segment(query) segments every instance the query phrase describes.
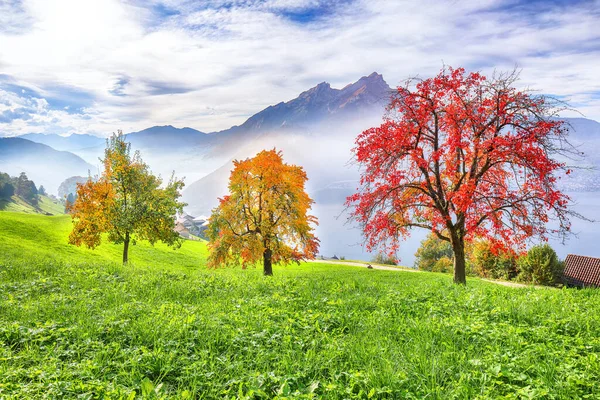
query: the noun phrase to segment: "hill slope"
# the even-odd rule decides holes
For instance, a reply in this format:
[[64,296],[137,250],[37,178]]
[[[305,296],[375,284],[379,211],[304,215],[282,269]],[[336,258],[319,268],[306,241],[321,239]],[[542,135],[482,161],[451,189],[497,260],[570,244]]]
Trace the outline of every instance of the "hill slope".
[[56,201],[46,196],[39,195],[38,205],[34,206],[15,196],[8,200],[0,198],[0,211],[14,212],[18,212],[30,214],[60,215],[64,214],[64,206]]

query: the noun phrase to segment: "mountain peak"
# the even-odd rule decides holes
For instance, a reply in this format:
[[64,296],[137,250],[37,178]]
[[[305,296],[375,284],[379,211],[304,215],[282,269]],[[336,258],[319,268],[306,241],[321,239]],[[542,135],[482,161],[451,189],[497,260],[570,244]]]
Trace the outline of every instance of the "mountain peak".
[[362,80],[364,78],[364,81],[368,82],[368,84],[371,84],[384,85],[387,87],[389,87],[385,81],[382,75],[376,72],[373,72],[373,73],[366,77],[364,77],[360,79]]
[[141,131],[128,133],[128,135],[137,134],[139,137],[139,134],[153,135],[176,134],[193,134],[191,135],[200,134],[204,134],[204,133],[188,127],[178,128],[172,125],[157,125],[145,129]]
[[301,93],[298,98],[313,98],[317,96],[322,96],[323,94],[331,92],[336,90],[331,88],[330,84],[327,82],[321,82],[315,86]]
[[171,125],[158,125],[148,128],[144,129],[144,131],[151,132],[155,132],[163,130],[168,129],[168,130],[177,129]]
[[354,118],[365,114],[383,112],[384,107],[389,101],[391,90],[380,73],[374,72],[368,76],[364,76],[357,81],[346,86],[342,89],[335,89],[327,82],[322,82],[303,92],[295,99],[269,107],[249,118],[239,129],[268,131],[283,128],[302,127],[307,127],[333,116],[340,116]]
[[177,141],[173,138],[185,139],[190,146],[199,144],[205,144],[209,137],[204,133],[188,127],[178,128],[171,125],[165,125],[150,127],[138,132],[132,132],[127,134],[128,141],[132,144],[134,148],[155,148],[169,148],[174,146]]
[[359,87],[364,85],[368,87],[375,87],[381,89],[385,89],[389,90],[390,89],[388,85],[385,81],[382,75],[376,72],[374,72],[369,75],[361,77],[357,82],[349,84],[341,90],[345,90],[351,87]]

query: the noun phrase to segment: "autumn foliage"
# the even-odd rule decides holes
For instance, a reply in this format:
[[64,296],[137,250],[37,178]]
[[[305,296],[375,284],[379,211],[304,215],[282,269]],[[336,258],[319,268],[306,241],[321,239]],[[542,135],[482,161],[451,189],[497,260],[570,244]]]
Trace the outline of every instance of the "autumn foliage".
[[[565,234],[569,229],[568,197],[557,189],[557,173],[566,166],[552,158],[560,150],[564,134],[561,121],[555,119],[557,109],[550,99],[515,89],[513,85],[517,78],[515,73],[496,76],[490,79],[478,73],[466,73],[464,69],[447,68],[431,79],[408,81],[406,85],[398,88],[389,105],[389,111],[381,126],[366,130],[356,139],[355,156],[363,170],[359,192],[348,198],[347,204],[353,206],[353,216],[363,227],[369,250],[381,245],[393,251],[413,227],[428,229],[440,238],[451,243],[454,255],[454,280],[458,283],[465,283],[465,242],[477,238],[488,239],[495,248],[522,248],[528,238],[535,235],[544,238],[553,233]],[[546,226],[552,216],[557,227],[552,231]]]
[[69,243],[79,246],[84,245],[90,248],[96,248],[101,242],[102,237],[106,232],[109,242],[124,244],[123,263],[127,263],[129,244],[138,240],[146,240],[153,244],[158,240],[173,246],[180,246],[180,236],[174,231],[176,214],[181,213],[185,204],[178,201],[183,182],[172,177],[165,187],[161,188],[162,180],[152,174],[137,152],[131,155],[130,146],[120,132],[108,140],[103,161],[104,171],[96,182],[90,178],[86,183],[77,185],[77,198],[69,209],[73,222],[73,229],[69,237]]
[[317,219],[308,213],[313,202],[305,191],[306,174],[300,166],[284,164],[282,157],[282,153],[274,149],[269,151],[262,151],[253,158],[234,162],[234,168],[229,179],[229,190],[230,194],[220,199],[220,204],[212,212],[208,229],[210,255],[208,261],[209,266],[242,265],[243,268],[262,262],[265,275],[272,275],[272,263],[285,263],[315,257],[318,249],[318,239],[314,236],[312,225],[317,225]]

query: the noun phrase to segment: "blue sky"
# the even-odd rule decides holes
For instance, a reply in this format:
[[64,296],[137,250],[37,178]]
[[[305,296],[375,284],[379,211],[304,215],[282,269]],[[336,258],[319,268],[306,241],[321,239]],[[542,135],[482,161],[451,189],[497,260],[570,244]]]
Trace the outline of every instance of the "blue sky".
[[600,119],[600,1],[511,1],[315,0],[127,0],[5,0],[0,3],[0,137],[32,132],[108,134],[116,130],[135,131],[154,125],[188,126],[207,132],[226,129],[269,105],[290,99],[323,80],[339,88],[377,70],[392,87],[411,75],[431,76],[445,64],[490,73],[496,70],[522,69],[520,85],[566,99],[588,118]]

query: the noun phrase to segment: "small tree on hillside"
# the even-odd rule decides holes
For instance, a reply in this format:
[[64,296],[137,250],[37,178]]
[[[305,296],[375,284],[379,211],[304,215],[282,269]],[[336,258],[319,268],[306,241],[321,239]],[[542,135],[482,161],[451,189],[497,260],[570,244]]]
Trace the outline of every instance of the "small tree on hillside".
[[[358,136],[355,151],[356,159],[364,169],[359,192],[348,198],[347,204],[355,206],[353,216],[363,227],[369,251],[380,245],[396,250],[401,238],[408,236],[412,228],[425,228],[452,245],[454,256],[454,282],[466,283],[465,242],[477,237],[490,240],[497,247],[524,246],[526,239],[534,235],[545,237],[550,233],[566,234],[570,227],[567,206],[570,199],[556,188],[557,174],[565,166],[551,158],[558,151],[564,132],[561,121],[555,119],[557,110],[548,98],[516,90],[513,85],[517,79],[517,73],[488,78],[478,73],[465,74],[464,69],[449,69],[433,78],[407,82],[406,86],[399,87],[389,106],[389,114],[381,126],[369,129]],[[545,227],[551,215],[557,226],[556,233]]]
[[107,142],[105,153],[103,174],[96,182],[90,178],[85,184],[78,184],[76,197],[70,209],[74,225],[68,241],[78,246],[84,244],[92,249],[100,244],[102,233],[108,233],[108,240],[114,243],[123,243],[123,263],[127,264],[130,241],[135,243],[136,239],[147,240],[153,245],[158,240],[176,247],[181,244],[180,237],[174,229],[176,215],[182,212],[185,204],[179,201],[180,191],[184,185],[183,181],[172,178],[165,187],[161,188],[162,180],[152,174],[137,152],[130,154],[130,147],[119,130],[118,135],[113,135]]
[[308,214],[312,201],[305,191],[306,174],[300,166],[284,164],[281,153],[274,149],[269,151],[262,151],[253,158],[234,162],[234,168],[230,176],[229,187],[230,194],[221,199],[218,207],[213,210],[208,229],[210,255],[208,260],[209,266],[214,267],[231,264],[241,264],[243,268],[250,264],[263,263],[263,271],[265,275],[272,275],[272,263],[297,261],[308,258],[314,258],[318,249],[318,239],[314,236],[312,224],[317,224],[317,218]]

